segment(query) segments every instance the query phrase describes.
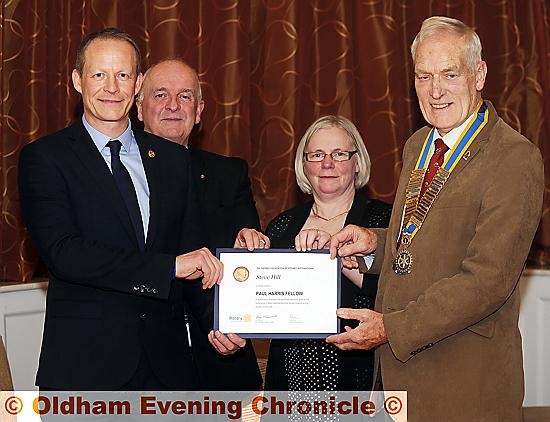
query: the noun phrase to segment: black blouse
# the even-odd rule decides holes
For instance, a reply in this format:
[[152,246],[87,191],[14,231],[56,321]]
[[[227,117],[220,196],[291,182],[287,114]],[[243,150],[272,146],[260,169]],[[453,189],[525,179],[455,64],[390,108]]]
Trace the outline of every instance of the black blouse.
[[[265,390],[302,391],[370,390],[372,386],[374,351],[342,351],[322,340],[300,340],[272,340],[267,364]],[[313,202],[309,202],[286,211],[276,217],[268,224],[267,233],[271,241],[271,248],[294,248],[294,237],[299,233],[310,214]],[[344,225],[355,224],[366,227],[387,227],[391,213],[391,205],[375,200],[370,200],[357,192]],[[373,309],[377,289],[378,275],[364,275],[362,288],[358,288],[346,277],[342,275],[341,294],[341,307]],[[342,325],[356,326],[356,321],[342,321]]]

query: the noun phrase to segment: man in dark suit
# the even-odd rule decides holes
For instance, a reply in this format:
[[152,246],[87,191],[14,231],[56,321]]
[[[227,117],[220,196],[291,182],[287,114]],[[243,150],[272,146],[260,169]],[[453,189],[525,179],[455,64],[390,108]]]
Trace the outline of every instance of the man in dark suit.
[[403,152],[403,168],[388,229],[368,229],[349,225],[331,239],[331,254],[345,256],[375,252],[370,271],[381,273],[375,311],[344,309],[337,311],[340,317],[360,320],[358,327],[326,339],[343,350],[378,348],[376,354],[384,390],[407,390],[408,421],[522,421],[523,389],[522,344],[518,324],[520,298],[518,284],[541,214],[544,188],[543,162],[538,148],[502,120],[491,103],[483,100],[481,94],[487,73],[486,63],[481,59],[481,43],[475,31],[460,21],[445,17],[432,17],[425,20],[411,47],[415,74],[415,88],[423,115],[429,124],[409,137]]
[[[202,230],[212,251],[219,247],[241,247],[256,248],[269,247],[269,238],[261,233],[259,220],[251,190],[246,161],[238,158],[227,157],[198,149],[189,148],[192,166],[192,178],[198,199]],[[145,130],[168,139],[175,143],[188,147],[189,137],[194,125],[199,123],[204,106],[197,72],[181,59],[168,59],[153,65],[145,74],[143,84],[137,98],[138,118],[143,121]],[[197,365],[201,371],[205,389],[224,389],[228,388],[255,389],[262,383],[253,350],[250,341],[242,351],[227,357],[214,353],[201,336],[197,337],[196,325],[193,335]],[[204,295],[212,295],[210,290]]]
[[[187,151],[151,134],[132,129],[128,114],[142,81],[139,49],[129,35],[115,28],[109,28],[89,35],[80,44],[72,77],[75,89],[82,95],[84,111],[83,118],[67,128],[29,144],[21,152],[19,169],[21,205],[27,228],[50,272],[45,323],[37,383],[43,389],[74,390],[183,390],[197,387],[185,325],[186,312],[193,313],[198,321],[206,321],[207,304],[203,299],[200,278],[204,289],[221,280],[222,264],[205,248],[181,254],[187,246],[198,244],[188,228],[196,223],[189,211],[189,157]],[[216,341],[230,352],[238,346],[228,338],[220,337]]]

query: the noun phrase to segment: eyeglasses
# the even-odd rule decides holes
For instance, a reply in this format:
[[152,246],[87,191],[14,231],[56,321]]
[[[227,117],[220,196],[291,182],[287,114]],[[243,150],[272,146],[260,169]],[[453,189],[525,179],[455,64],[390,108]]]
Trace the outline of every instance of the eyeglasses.
[[354,154],[355,154],[359,151],[355,150],[353,151],[335,151],[329,154],[322,151],[304,152],[304,157],[306,161],[311,162],[319,162],[323,161],[326,156],[330,155],[333,161],[337,162],[341,162],[350,160]]

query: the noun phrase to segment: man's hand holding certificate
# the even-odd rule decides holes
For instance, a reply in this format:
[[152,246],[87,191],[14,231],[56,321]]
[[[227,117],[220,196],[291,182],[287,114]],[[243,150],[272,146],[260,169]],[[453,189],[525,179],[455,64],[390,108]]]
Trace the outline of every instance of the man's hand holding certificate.
[[290,250],[259,250],[248,252],[241,249],[220,249],[217,254],[224,265],[223,281],[216,288],[215,329],[226,333],[231,332],[245,338],[322,338],[338,332],[338,322],[336,313],[339,303],[340,264],[338,259],[331,259],[328,250],[323,250],[301,253]]

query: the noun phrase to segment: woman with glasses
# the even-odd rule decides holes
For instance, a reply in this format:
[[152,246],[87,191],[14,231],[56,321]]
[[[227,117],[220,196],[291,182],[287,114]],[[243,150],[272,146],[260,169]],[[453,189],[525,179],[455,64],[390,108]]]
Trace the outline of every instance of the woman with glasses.
[[[311,241],[320,230],[332,235],[349,223],[369,227],[387,227],[391,212],[391,206],[382,202],[368,199],[357,190],[367,185],[370,174],[370,159],[362,139],[356,127],[347,118],[329,115],[319,118],[308,129],[298,145],[295,161],[295,170],[297,182],[302,191],[311,195],[313,200],[284,212],[272,220],[267,227],[267,234],[270,238],[272,248],[287,248],[294,247],[298,250],[324,247]],[[320,391],[347,390],[370,390],[372,386],[373,370],[373,351],[341,351],[321,340],[301,340],[272,340],[267,364],[265,390]],[[358,270],[342,269],[341,307],[364,308],[373,308],[377,289],[377,276],[360,274]],[[355,326],[352,321],[343,321],[344,325]]]

